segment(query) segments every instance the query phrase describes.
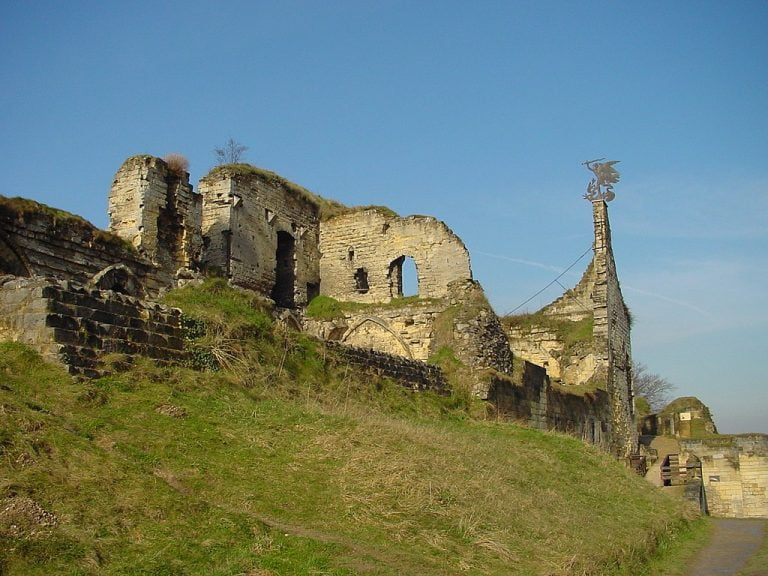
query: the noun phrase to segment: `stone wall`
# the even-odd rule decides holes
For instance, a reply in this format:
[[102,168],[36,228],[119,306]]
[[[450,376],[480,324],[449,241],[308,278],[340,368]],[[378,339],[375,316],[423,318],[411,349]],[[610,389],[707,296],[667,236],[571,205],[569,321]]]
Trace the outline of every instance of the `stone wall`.
[[227,276],[234,284],[271,296],[278,306],[289,308],[305,306],[310,299],[319,293],[320,280],[318,243],[319,239],[319,208],[301,188],[269,172],[246,166],[235,165],[218,167],[200,181],[199,189],[204,199],[202,225],[205,250],[203,265],[210,270],[217,271]]
[[[448,346],[459,361],[473,369],[491,369],[506,373],[512,372],[512,358],[507,339],[497,317],[489,305],[479,284],[471,280],[452,282],[448,287],[448,297],[441,299],[419,299],[398,305],[396,299],[388,304],[373,304],[348,311],[331,320],[303,319],[304,330],[317,337],[360,348],[366,348],[389,354],[425,362],[443,346]],[[488,387],[477,384],[474,392],[484,399]]]
[[448,285],[457,280],[470,280],[472,276],[468,252],[462,241],[443,223],[431,217],[417,216],[401,218],[378,209],[368,209],[340,215],[323,222],[320,228],[320,247],[323,257],[320,263],[321,293],[343,301],[352,301],[368,303],[386,302],[403,294],[402,270],[405,258],[412,258],[418,275],[418,295],[422,298],[442,298],[448,295]]
[[631,323],[629,311],[622,296],[612,249],[611,236],[607,205],[603,200],[593,202],[593,211],[595,230],[594,263],[596,276],[593,295],[594,309],[594,349],[597,359],[598,366],[602,367],[611,401],[613,418],[612,425],[612,450],[616,456],[626,456],[636,451],[638,443],[637,429],[634,423],[634,411],[630,333]]
[[611,408],[607,392],[600,390],[585,394],[581,394],[551,383],[544,368],[523,360],[518,381],[508,378],[494,378],[491,382],[487,398],[501,417],[519,422],[533,428],[558,431],[576,436],[587,442],[594,444],[606,449],[610,447],[611,433]]
[[197,269],[202,247],[201,228],[201,197],[193,192],[188,173],[171,170],[163,159],[145,155],[128,158],[115,175],[109,197],[109,229],[133,245],[137,250],[157,267],[165,285],[171,285],[178,270]]
[[683,460],[692,454],[700,460],[708,511],[713,516],[739,518],[768,518],[768,435],[760,434],[733,436],[719,436],[711,438],[680,440]]
[[184,343],[180,311],[113,291],[92,289],[70,281],[47,278],[28,278],[6,277],[0,280],[0,340],[24,342],[38,350],[47,360],[65,364],[73,375],[98,376],[99,357],[112,352],[145,356],[163,362],[178,361],[184,357]]
[[393,379],[417,391],[431,391],[443,394],[449,394],[449,387],[442,372],[438,367],[381,352],[363,348],[357,348],[329,341],[325,344],[345,361],[358,367],[377,375]]
[[18,276],[46,276],[74,280],[84,284],[103,269],[120,262],[127,266],[149,292],[156,291],[162,284],[158,276],[158,270],[116,235],[100,230],[81,218],[25,199],[11,199],[0,196],[0,274],[12,274]]
[[307,332],[319,338],[359,348],[365,348],[396,356],[426,362],[432,351],[432,343],[435,319],[445,307],[445,303],[427,300],[420,300],[401,306],[366,306],[364,310],[346,312],[337,318],[326,320],[316,320],[312,318],[305,318],[303,322],[304,328]]

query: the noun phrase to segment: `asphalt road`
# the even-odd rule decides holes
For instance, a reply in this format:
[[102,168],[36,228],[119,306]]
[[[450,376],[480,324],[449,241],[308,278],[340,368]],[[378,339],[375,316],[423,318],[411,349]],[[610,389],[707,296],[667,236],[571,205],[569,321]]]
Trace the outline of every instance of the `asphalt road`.
[[[714,519],[714,529],[711,541],[708,546],[701,551],[692,565],[689,576],[735,576],[746,566],[748,560],[759,548],[765,536],[765,532],[768,521],[759,519]],[[768,576],[768,565],[764,571],[759,573]]]

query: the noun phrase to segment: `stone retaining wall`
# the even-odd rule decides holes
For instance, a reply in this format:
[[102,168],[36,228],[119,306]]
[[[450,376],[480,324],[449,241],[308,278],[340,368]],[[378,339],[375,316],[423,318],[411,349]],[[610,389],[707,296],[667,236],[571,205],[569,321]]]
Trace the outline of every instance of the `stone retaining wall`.
[[70,281],[45,278],[20,278],[6,277],[4,281],[0,278],[0,339],[23,342],[35,348],[47,359],[65,364],[72,375],[99,376],[99,357],[112,352],[145,356],[162,362],[179,361],[184,357],[184,342],[181,324],[181,311],[112,291],[90,289]]
[[345,346],[329,340],[325,345],[351,364],[381,376],[393,379],[416,391],[432,391],[442,394],[449,394],[449,388],[444,376],[439,367],[368,349]]
[[554,430],[573,435],[605,449],[609,448],[611,437],[611,414],[608,392],[599,389],[589,393],[572,393],[562,387],[551,384],[544,368],[523,360],[521,383],[515,382],[508,378],[496,378],[492,379],[488,395],[488,399],[503,418],[517,421],[525,425],[539,429]]

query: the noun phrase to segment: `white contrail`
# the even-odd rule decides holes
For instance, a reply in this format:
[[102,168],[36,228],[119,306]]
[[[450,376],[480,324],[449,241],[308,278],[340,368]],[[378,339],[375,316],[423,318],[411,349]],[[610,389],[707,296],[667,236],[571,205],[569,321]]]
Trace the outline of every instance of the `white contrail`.
[[669,302],[670,303],[685,307],[708,317],[713,317],[712,313],[688,302],[675,299],[662,295],[625,285],[623,288],[632,291],[648,296]]
[[480,251],[473,250],[471,254],[479,254],[499,259],[539,268],[560,273],[564,270],[561,268],[533,261],[526,260]]

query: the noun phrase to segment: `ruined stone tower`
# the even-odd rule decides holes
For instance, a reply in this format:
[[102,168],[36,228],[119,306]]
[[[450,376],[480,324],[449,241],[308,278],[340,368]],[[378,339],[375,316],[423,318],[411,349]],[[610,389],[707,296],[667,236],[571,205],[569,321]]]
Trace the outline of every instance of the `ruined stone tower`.
[[167,278],[168,285],[179,269],[196,269],[202,248],[201,229],[201,197],[193,192],[188,172],[171,170],[166,162],[159,158],[147,155],[137,155],[126,160],[116,174],[110,191],[108,212],[110,230],[132,244],[144,256],[157,266],[159,276]]
[[303,189],[271,172],[246,165],[227,165],[216,168],[200,181],[199,189],[203,198],[202,229],[204,248],[203,267],[209,271],[228,277],[232,283],[270,296],[280,308],[293,308],[304,306],[319,293],[320,285],[319,261],[319,206]]

